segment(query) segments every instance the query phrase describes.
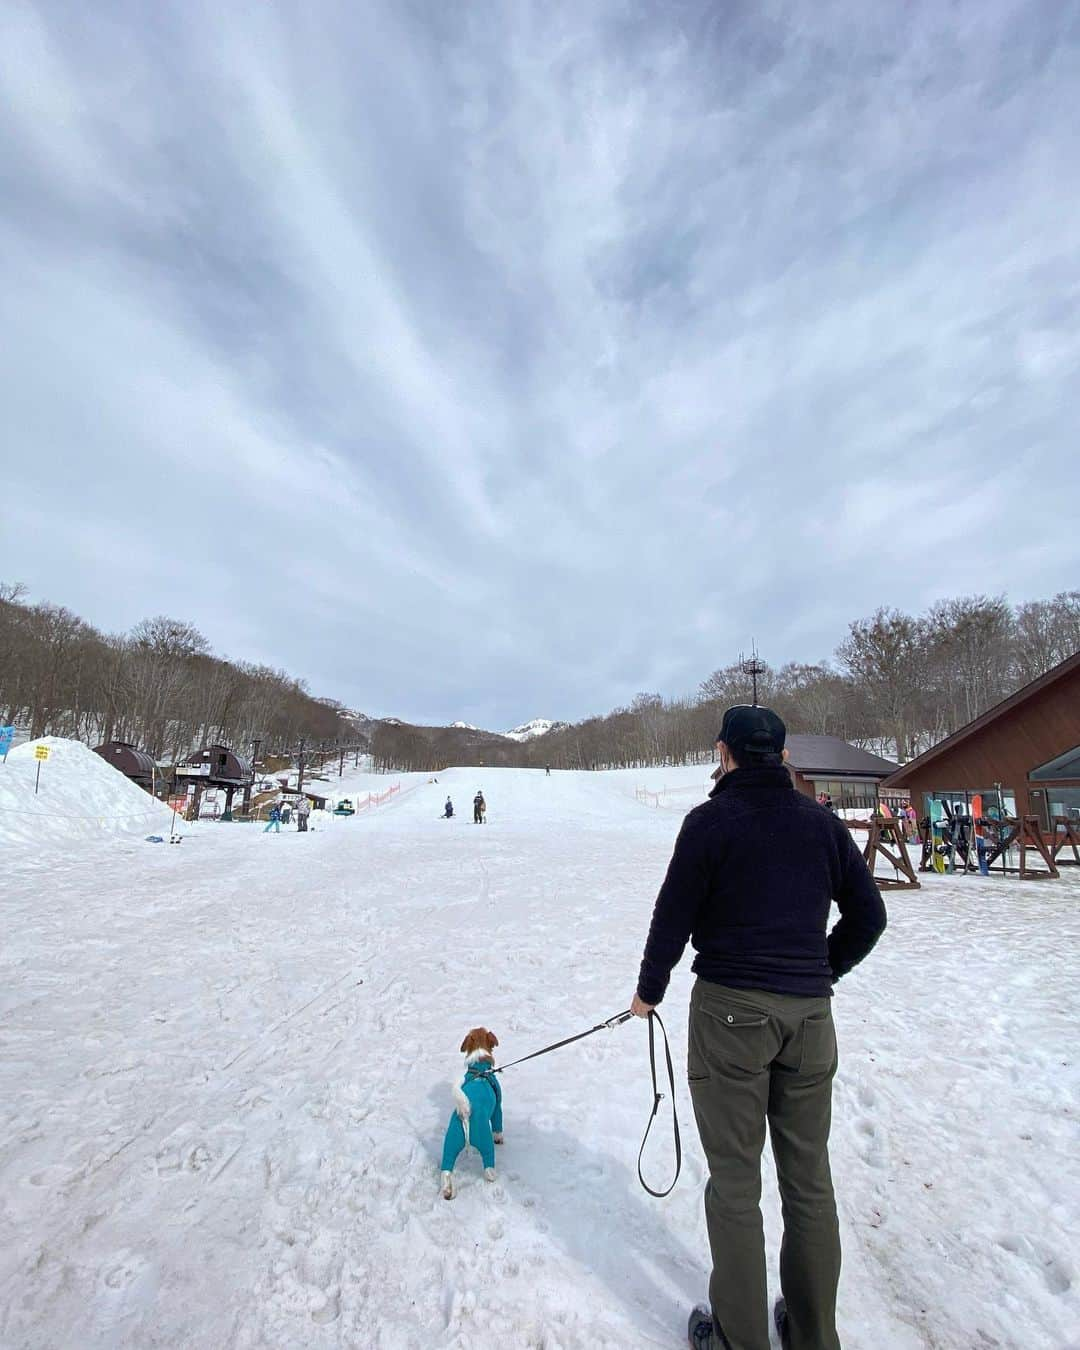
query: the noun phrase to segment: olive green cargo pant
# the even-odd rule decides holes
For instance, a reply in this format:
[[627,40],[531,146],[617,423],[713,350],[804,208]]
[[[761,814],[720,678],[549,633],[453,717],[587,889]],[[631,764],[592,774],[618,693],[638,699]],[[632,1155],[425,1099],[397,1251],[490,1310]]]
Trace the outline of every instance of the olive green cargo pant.
[[837,1218],[828,1157],[832,1083],[838,1061],[830,998],[809,998],[728,987],[699,979],[695,984],[690,1005],[688,1079],[698,1127],[710,1174],[704,1195],[713,1266],[710,1288],[711,1309],[732,1350],[769,1350],[769,1318],[764,1241],[760,1208],[762,1151],[768,1122],[782,1203],[784,1233],[780,1257],[781,1286],[787,1303],[791,1350],[840,1350],[834,1320],[841,1257]]

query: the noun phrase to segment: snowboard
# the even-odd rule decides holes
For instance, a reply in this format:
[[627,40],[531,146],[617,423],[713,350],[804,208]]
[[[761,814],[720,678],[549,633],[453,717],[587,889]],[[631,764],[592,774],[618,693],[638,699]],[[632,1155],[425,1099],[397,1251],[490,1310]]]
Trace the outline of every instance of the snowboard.
[[940,874],[945,874],[946,866],[944,854],[946,850],[945,837],[945,813],[943,804],[935,799],[930,802],[931,829],[932,849],[931,858],[933,870]]
[[981,794],[975,794],[972,799],[972,811],[978,871],[983,876],[989,876],[989,868],[987,860],[987,846],[981,822],[983,815],[983,802]]

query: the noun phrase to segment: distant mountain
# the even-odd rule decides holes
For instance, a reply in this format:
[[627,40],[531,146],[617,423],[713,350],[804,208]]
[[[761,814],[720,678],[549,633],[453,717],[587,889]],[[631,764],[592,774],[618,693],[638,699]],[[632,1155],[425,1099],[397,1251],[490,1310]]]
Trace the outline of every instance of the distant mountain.
[[547,734],[551,731],[567,725],[565,723],[543,719],[535,719],[501,734],[509,739],[521,742],[536,738]]
[[[487,731],[463,720],[455,721],[443,727],[408,723],[396,717],[373,718],[357,710],[342,708],[339,715],[355,731],[357,739],[369,749],[379,728],[405,728],[418,733],[427,740],[439,734],[454,736],[458,749],[451,753],[465,753],[467,746],[475,750],[486,745],[491,752],[499,742],[510,741],[520,743],[531,741],[567,726],[565,722],[537,718],[505,732]],[[448,746],[443,749],[450,753]]]

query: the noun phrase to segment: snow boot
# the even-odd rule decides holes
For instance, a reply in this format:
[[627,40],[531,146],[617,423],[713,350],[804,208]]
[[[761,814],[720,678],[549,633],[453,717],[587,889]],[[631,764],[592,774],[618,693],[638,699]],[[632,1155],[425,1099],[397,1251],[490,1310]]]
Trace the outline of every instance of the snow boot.
[[729,1343],[719,1326],[714,1323],[710,1310],[702,1305],[697,1305],[690,1314],[687,1329],[687,1343],[691,1350],[729,1350]]
[[782,1350],[789,1350],[790,1344],[790,1335],[785,1298],[779,1297],[774,1306],[774,1323],[780,1338]]

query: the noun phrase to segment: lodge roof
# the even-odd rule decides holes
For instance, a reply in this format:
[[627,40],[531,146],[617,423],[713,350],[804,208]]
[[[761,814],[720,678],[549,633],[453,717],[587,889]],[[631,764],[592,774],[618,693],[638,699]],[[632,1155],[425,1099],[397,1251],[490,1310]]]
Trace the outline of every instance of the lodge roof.
[[906,764],[896,769],[885,782],[885,786],[902,786],[909,776],[921,771],[934,761],[1028,702],[1031,698],[1064,678],[1080,672],[1080,650],[1014,693]]
[[790,766],[803,775],[814,774],[843,777],[852,776],[882,779],[896,770],[897,765],[893,762],[852,745],[840,737],[820,735],[789,734],[786,738]]

